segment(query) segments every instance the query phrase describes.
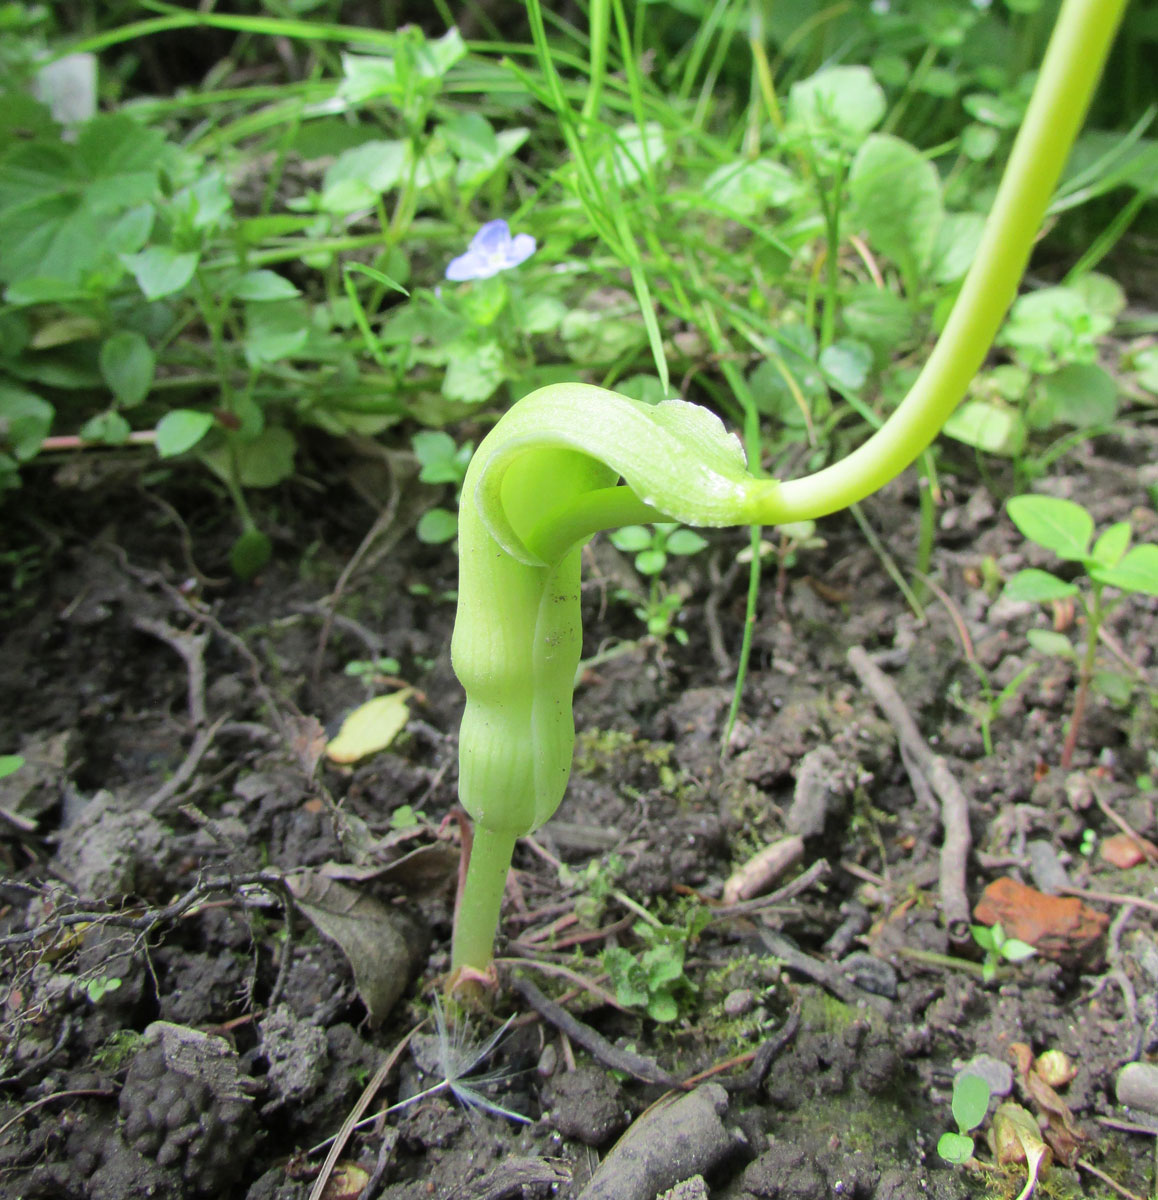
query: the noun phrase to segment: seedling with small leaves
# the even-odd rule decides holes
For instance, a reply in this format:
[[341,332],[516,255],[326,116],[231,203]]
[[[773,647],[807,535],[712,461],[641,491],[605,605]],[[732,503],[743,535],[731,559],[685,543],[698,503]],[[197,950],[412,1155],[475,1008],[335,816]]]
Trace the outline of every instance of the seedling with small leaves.
[[[1080,651],[1063,632],[1032,629],[1027,636],[1031,645],[1041,653],[1071,660],[1078,666],[1078,688],[1061,758],[1063,768],[1071,765],[1091,686],[1119,703],[1128,700],[1134,684],[1120,673],[1096,670],[1099,634],[1109,614],[1128,594],[1158,595],[1158,545],[1147,544],[1131,547],[1132,529],[1127,520],[1109,526],[1094,541],[1094,521],[1085,508],[1073,501],[1040,495],[1023,495],[1008,500],[1006,508],[1013,522],[1025,537],[1057,555],[1061,561],[1077,563],[1085,573],[1084,585],[1037,568],[1028,568],[1015,574],[1006,585],[1003,595],[1012,600],[1048,604],[1072,601],[1081,609],[1085,619],[1085,645]],[[1107,588],[1122,595],[1106,596]]]
[[650,580],[646,598],[626,589],[617,590],[616,598],[635,605],[635,614],[645,625],[650,636],[662,641],[671,635],[682,646],[689,640],[686,631],[672,626],[685,598],[679,592],[666,589],[658,578],[668,563],[668,556],[689,556],[697,554],[707,546],[707,541],[698,534],[675,523],[658,523],[649,528],[641,525],[626,526],[609,535],[611,542],[621,551],[634,554],[634,564],[637,571]]
[[1036,951],[1034,947],[1016,938],[1007,937],[1001,924],[996,922],[993,926],[971,925],[971,930],[974,940],[981,949],[985,951],[985,958],[982,964],[982,979],[987,983],[994,981],[998,969],[1003,962],[1012,963],[1022,961],[1034,955]]
[[948,1162],[960,1165],[967,1163],[973,1158],[975,1143],[970,1133],[981,1125],[987,1115],[991,1092],[989,1085],[981,1076],[968,1072],[962,1072],[955,1076],[952,1099],[952,1112],[959,1131],[944,1133],[939,1140],[937,1149],[940,1157]]
[[[412,448],[421,465],[419,476],[421,482],[434,485],[451,483],[454,487],[457,501],[474,447],[470,441],[458,447],[448,433],[440,430],[423,430],[412,437]],[[421,541],[431,544],[439,544],[450,541],[457,535],[458,515],[439,505],[427,511],[418,522],[417,535]]]

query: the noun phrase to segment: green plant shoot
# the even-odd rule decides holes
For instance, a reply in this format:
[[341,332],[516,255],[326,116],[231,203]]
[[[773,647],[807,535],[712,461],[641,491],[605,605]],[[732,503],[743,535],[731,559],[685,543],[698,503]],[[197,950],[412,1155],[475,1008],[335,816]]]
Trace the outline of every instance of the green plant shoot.
[[464,479],[459,520],[460,582],[451,660],[468,697],[460,735],[460,800],[475,824],[472,853],[456,916],[450,984],[489,967],[506,877],[516,839],[537,829],[556,811],[569,779],[574,741],[572,695],[582,638],[579,596],[581,546],[597,532],[626,525],[674,521],[697,527],[778,524],[818,518],[856,502],[897,476],[930,444],[977,374],[1014,296],[1052,193],[1079,129],[1126,0],[1065,0],[974,262],[939,341],[906,398],[883,426],[849,457],[801,479],[781,483],[749,472],[741,442],[709,411],[676,399],[652,406],[584,384],[554,384],[526,396],[504,415],[479,446]]
[[[1010,518],[1024,536],[1065,561],[1079,563],[1089,580],[1086,588],[1035,567],[1020,571],[1009,580],[1003,594],[1010,599],[1034,603],[1049,603],[1071,599],[1080,606],[1086,621],[1084,649],[1079,653],[1065,634],[1051,630],[1031,629],[1027,638],[1038,652],[1075,661],[1078,669],[1078,686],[1061,756],[1061,766],[1070,768],[1091,688],[1098,687],[1112,699],[1128,701],[1133,682],[1114,672],[1096,672],[1099,633],[1108,615],[1126,594],[1158,595],[1158,545],[1147,544],[1131,547],[1132,531],[1129,522],[1115,522],[1094,539],[1094,520],[1081,505],[1066,499],[1035,495],[1013,497],[1006,503]],[[1123,596],[1107,597],[1106,588],[1118,590]]]
[[986,953],[982,966],[982,980],[988,984],[995,979],[998,969],[1003,962],[1012,963],[1022,961],[1036,954],[1035,947],[1017,938],[1007,937],[1001,924],[996,922],[993,926],[975,924],[970,926],[971,932],[975,942]]
[[980,1076],[967,1071],[962,1071],[953,1080],[952,1111],[959,1132],[946,1132],[939,1140],[937,1149],[940,1158],[955,1164],[962,1164],[972,1160],[975,1142],[970,1132],[980,1126],[987,1114],[991,1094],[989,1084]]

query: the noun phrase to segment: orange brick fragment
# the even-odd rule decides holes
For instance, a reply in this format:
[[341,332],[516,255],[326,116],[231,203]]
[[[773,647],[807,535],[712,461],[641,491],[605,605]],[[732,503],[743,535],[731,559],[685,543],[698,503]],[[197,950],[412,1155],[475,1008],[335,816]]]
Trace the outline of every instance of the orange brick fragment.
[[1100,845],[1100,852],[1103,859],[1119,869],[1128,869],[1142,863],[1148,855],[1158,861],[1158,848],[1142,837],[1136,840],[1124,833],[1105,838]]
[[1060,897],[1047,895],[1007,877],[1003,877],[988,885],[974,909],[974,918],[987,927],[1000,922],[1007,937],[1014,937],[1035,947],[1039,953],[1056,961],[1087,960],[1096,957],[1109,921],[1107,916],[1091,908],[1076,897]]

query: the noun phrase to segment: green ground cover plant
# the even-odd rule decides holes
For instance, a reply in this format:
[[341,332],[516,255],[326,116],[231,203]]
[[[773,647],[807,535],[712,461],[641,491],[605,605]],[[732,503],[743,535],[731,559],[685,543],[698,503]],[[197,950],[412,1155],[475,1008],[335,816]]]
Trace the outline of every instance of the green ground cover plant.
[[[1132,531],[1129,521],[1113,523],[1094,540],[1094,520],[1083,506],[1073,501],[1038,494],[1013,497],[1005,505],[1012,521],[1026,538],[1064,561],[1078,564],[1086,578],[1078,582],[1038,568],[1023,569],[1008,581],[1003,592],[1008,599],[1044,604],[1076,602],[1085,618],[1084,645],[1077,649],[1068,635],[1055,629],[1032,629],[1026,636],[1039,653],[1072,661],[1079,671],[1072,714],[1061,753],[1062,766],[1070,767],[1091,689],[1096,689],[1118,703],[1127,703],[1136,687],[1136,679],[1119,670],[1097,669],[1100,635],[1109,613],[1131,594],[1158,596],[1158,546],[1146,544],[1131,547]],[[1106,589],[1120,594],[1107,596]]]

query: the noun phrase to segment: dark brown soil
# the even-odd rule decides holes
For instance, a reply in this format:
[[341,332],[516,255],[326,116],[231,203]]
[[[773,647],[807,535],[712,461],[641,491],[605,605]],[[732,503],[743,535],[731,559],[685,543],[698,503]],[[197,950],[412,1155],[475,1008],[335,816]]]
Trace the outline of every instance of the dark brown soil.
[[[314,665],[336,579],[376,515],[343,486],[290,486],[264,502],[276,560],[252,585],[224,581],[231,518],[196,478],[169,481],[152,501],[132,464],[35,466],[0,526],[0,563],[9,572],[0,627],[0,753],[21,752],[27,766],[0,783],[0,1197],[118,1200],[134,1196],[297,1200],[310,1194],[326,1149],[377,1070],[398,1055],[366,1114],[437,1089],[350,1136],[326,1197],[578,1197],[618,1136],[668,1089],[608,1066],[504,989],[472,1034],[481,1043],[515,1018],[479,1071],[498,1073],[483,1098],[528,1119],[519,1124],[437,1088],[449,1050],[433,1032],[431,998],[447,962],[460,827],[454,818],[456,729],[462,701],[449,665],[454,556],[419,544],[402,523],[344,590],[322,657]],[[1050,615],[996,600],[996,577],[1035,563],[990,493],[948,470],[924,618],[918,620],[848,516],[822,523],[826,544],[766,578],[740,717],[725,755],[719,750],[743,619],[746,572],[729,570],[747,535],[712,534],[710,551],[670,567],[665,583],[685,589],[686,646],[648,642],[614,591],[631,567],[604,541],[589,550],[586,626],[591,665],[575,696],[580,736],[573,784],[557,818],[517,852],[499,952],[506,983],[517,968],[576,1019],[684,1081],[730,1059],[685,1127],[647,1134],[652,1145],[688,1145],[695,1170],[680,1171],[675,1150],[648,1175],[597,1180],[588,1194],[652,1200],[657,1178],[678,1197],[881,1200],[1019,1192],[1026,1174],[969,1172],[937,1158],[956,1070],[978,1056],[1014,1067],[1010,1046],[1063,1050],[1078,1072],[1059,1092],[1081,1131],[1072,1156],[1138,1196],[1150,1194],[1153,1139],[1106,1123],[1155,1121],[1115,1103],[1119,1067],[1158,1054],[1158,866],[1112,867],[1099,849],[1121,822],[1158,841],[1155,745],[1158,601],[1133,598],[1114,613],[1104,656],[1125,655],[1139,682],[1128,706],[1093,700],[1070,772],[1058,765],[1075,679],[1067,662],[1046,660],[992,724],[994,755],[985,755],[962,634],[997,692],[1035,657],[1025,633]],[[1078,888],[1102,920],[1093,946],[1068,945],[1004,969],[991,984],[943,959],[981,960],[973,941],[950,938],[939,903],[939,805],[916,793],[890,726],[845,660],[854,644],[872,653],[969,800],[968,902],[1003,875],[1051,892]],[[1147,498],[1158,437],[1146,427],[1079,447],[1041,487],[1082,500],[1100,525],[1129,517],[1140,540],[1158,540],[1158,520]],[[673,927],[700,911],[671,1023],[610,1006],[601,952],[612,945],[642,954],[637,907]],[[342,769],[321,758],[325,733],[368,694],[412,685],[409,725],[387,751]],[[718,906],[726,879],[764,847],[795,831],[804,854],[770,889],[814,869],[800,893],[762,908]],[[866,503],[864,512],[904,570],[917,544],[917,497],[911,480]],[[353,911],[372,946],[358,965],[314,923],[327,904]],[[1044,1184],[1051,1196],[1111,1193],[1085,1165],[1053,1164]],[[401,679],[366,682],[343,667],[386,654],[399,660]],[[745,1078],[752,1054],[798,1018],[763,1079]],[[1042,1105],[1015,1079],[1012,1095],[1045,1121]],[[418,824],[391,820],[406,805]]]

